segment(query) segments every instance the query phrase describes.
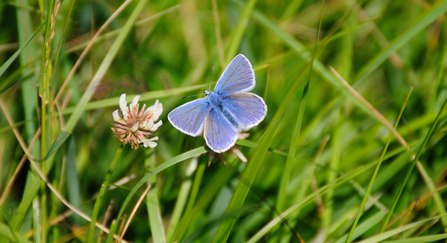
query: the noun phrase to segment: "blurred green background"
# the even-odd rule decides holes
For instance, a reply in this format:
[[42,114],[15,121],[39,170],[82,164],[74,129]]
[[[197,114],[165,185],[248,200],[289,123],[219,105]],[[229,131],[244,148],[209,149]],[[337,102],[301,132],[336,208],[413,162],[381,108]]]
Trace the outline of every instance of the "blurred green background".
[[[447,181],[446,132],[444,105],[447,97],[445,72],[447,48],[446,1],[333,0],[329,1],[292,0],[163,1],[1,0],[0,5],[0,209],[0,241],[27,242],[113,242],[113,237],[135,242],[443,242],[447,238],[446,189]],[[249,131],[250,136],[235,145],[249,161],[245,164],[230,152],[219,155],[209,167],[210,154],[202,137],[190,137],[176,130],[165,118],[172,109],[198,97],[178,99],[182,96],[198,94],[200,98],[212,79],[212,88],[225,67],[238,52],[244,54],[254,66],[257,83],[253,92],[263,97],[268,107],[268,114],[263,122]],[[118,97],[125,92],[129,101],[137,94],[141,95],[140,104],[152,105],[157,98],[163,105],[162,125],[154,135],[159,137],[157,148],[132,150],[128,144],[122,150],[111,132],[112,112],[118,108]],[[107,228],[101,230],[85,220],[92,217]],[[100,192],[101,185],[118,187]],[[109,168],[115,158],[116,168]],[[73,205],[75,213],[66,206]]]

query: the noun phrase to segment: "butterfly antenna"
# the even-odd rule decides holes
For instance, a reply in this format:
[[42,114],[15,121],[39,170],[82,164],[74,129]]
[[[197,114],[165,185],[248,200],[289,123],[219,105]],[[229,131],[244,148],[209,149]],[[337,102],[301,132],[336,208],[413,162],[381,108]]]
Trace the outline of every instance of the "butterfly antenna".
[[215,65],[213,65],[212,69],[212,73],[209,84],[209,89],[211,92],[211,86],[213,74]]
[[192,97],[200,95],[201,94],[194,94],[196,95],[182,96],[181,95],[180,99]]

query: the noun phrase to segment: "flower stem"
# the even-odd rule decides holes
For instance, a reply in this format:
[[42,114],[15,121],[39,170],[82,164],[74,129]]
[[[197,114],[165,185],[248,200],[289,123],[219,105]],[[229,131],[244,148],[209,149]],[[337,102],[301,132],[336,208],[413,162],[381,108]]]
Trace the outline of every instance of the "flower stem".
[[119,160],[120,157],[123,150],[123,146],[120,146],[116,152],[116,153],[112,162],[109,167],[109,168],[105,177],[97,198],[95,202],[91,218],[90,227],[88,238],[88,243],[93,243],[95,238],[95,225],[99,210],[103,200],[106,190],[109,185],[111,176],[116,165]]

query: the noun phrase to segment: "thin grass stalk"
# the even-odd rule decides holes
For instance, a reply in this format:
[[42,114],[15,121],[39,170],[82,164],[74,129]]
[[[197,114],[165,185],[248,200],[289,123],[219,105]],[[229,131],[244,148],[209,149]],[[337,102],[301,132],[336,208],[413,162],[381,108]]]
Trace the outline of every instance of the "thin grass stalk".
[[148,193],[146,197],[146,205],[148,209],[148,213],[149,221],[152,237],[153,242],[156,243],[166,243],[166,237],[164,231],[163,222],[163,218],[161,214],[160,204],[159,201],[157,193],[157,187],[152,187],[152,188]]
[[[419,161],[417,164],[416,162],[416,166],[420,174],[424,181],[427,185],[429,189],[432,194],[435,205],[440,214],[446,215],[447,213],[443,197],[441,197],[440,193],[439,193],[433,180],[429,175],[429,174]],[[444,228],[444,232],[447,232],[447,217],[443,216],[445,217],[441,217],[441,224],[442,222]]]
[[[186,152],[166,161],[160,165],[152,171],[148,172],[132,189],[127,196],[118,213],[117,219],[120,219],[123,215],[126,207],[139,188],[147,182],[151,177],[168,168],[176,164],[193,157],[198,156],[207,152],[204,147],[200,147]],[[113,233],[117,230],[117,223],[114,228],[112,226],[110,232]],[[111,243],[113,239],[109,237],[107,240],[108,243]]]
[[[314,59],[317,54],[317,50],[319,37],[321,28],[322,17],[322,13],[325,1],[324,0],[320,9],[319,25],[315,43],[314,52],[310,60],[310,66],[303,89],[301,97],[298,101],[300,104],[295,125],[290,141],[288,156],[286,162],[283,174],[279,186],[279,190],[277,202],[277,208],[280,212],[284,209],[285,203],[287,186],[289,183],[290,178],[292,173],[292,169],[295,162],[296,151],[301,137],[301,129],[303,121],[306,105],[308,92]],[[303,196],[307,188],[308,184],[307,184],[301,188],[300,192],[301,192]],[[313,174],[313,170],[309,170],[309,174]],[[295,213],[299,215],[299,212]]]
[[7,61],[0,66],[0,77],[1,77],[13,62],[20,54],[32,40],[37,34],[41,29],[41,28],[45,26],[46,24],[44,21],[37,29],[30,38],[26,41],[24,45],[20,47],[20,49],[15,52]]
[[[380,231],[382,234],[385,230],[389,222],[398,202],[403,191],[410,176],[412,171],[418,162],[419,157],[422,153],[422,151],[427,143],[436,127],[441,115],[443,112],[447,104],[447,99],[446,99],[431,126],[417,152],[412,162],[412,163],[408,169],[404,179],[399,187],[399,188],[393,200],[392,206],[386,216],[385,220],[382,225]],[[445,217],[441,217],[441,220],[447,220]]]
[[[359,243],[370,243],[383,242],[383,239],[384,240],[399,234],[400,233],[416,227],[422,226],[422,225],[431,221],[435,221],[439,220],[439,218],[447,216],[446,214],[444,214],[438,216],[418,221],[389,231],[382,233],[379,234],[366,239],[358,242]],[[408,240],[405,241],[408,242]]]
[[57,151],[68,138],[72,132],[87,104],[94,92],[97,86],[100,82],[109,68],[114,59],[115,58],[125,39],[129,33],[131,28],[134,24],[140,12],[143,8],[147,0],[140,0],[134,10],[128,19],[122,30],[110,48],[94,76],[76,106],[73,112],[62,131],[58,136],[49,151],[45,158],[49,157]]
[[123,151],[123,147],[121,145],[117,150],[113,159],[110,165],[103,182],[99,191],[98,196],[95,202],[92,213],[87,242],[89,243],[93,243],[95,239],[95,225],[99,212],[101,205],[102,207],[104,197],[106,190],[109,186],[112,174],[120,158]]
[[112,45],[103,60],[103,61],[92,79],[83,95],[77,105],[73,113],[70,117],[66,124],[64,131],[71,132],[79,119],[81,114],[84,110],[86,104],[87,104],[100,81],[108,70],[111,64],[122,45],[125,39],[129,33],[140,12],[143,8],[147,0],[142,0],[137,3],[137,5],[127,21],[121,32]]
[[305,81],[302,95],[299,101],[300,104],[294,129],[291,139],[288,156],[283,174],[281,178],[280,186],[279,190],[277,208],[281,211],[284,206],[285,194],[287,186],[289,182],[292,171],[292,167],[294,163],[294,158],[296,154],[297,145],[301,138],[301,130],[307,99],[307,95],[313,66],[313,62],[317,54],[319,37],[320,35],[323,7],[324,9],[325,0],[323,0],[321,8],[320,7],[319,25],[315,43],[314,52],[311,58],[309,71]]
[[120,243],[122,240],[135,214],[144,199],[151,188],[151,184],[148,184],[147,187],[140,197],[133,209],[120,235],[120,238],[118,239],[118,243]]
[[42,226],[41,225],[41,215],[40,208],[41,210],[40,202],[40,198],[38,197],[33,198],[32,207],[33,223],[34,233],[33,237],[34,237],[36,243],[40,243],[42,242],[41,237]]
[[287,187],[289,183],[292,172],[292,169],[295,163],[296,159],[296,151],[300,140],[301,130],[302,123],[306,104],[306,92],[307,83],[304,88],[302,95],[300,96],[300,100],[298,101],[300,104],[293,132],[291,133],[289,149],[287,154],[287,158],[283,173],[281,180],[279,184],[279,189],[276,206],[277,210],[282,211],[284,208],[285,204]]
[[282,221],[286,218],[292,213],[296,210],[301,209],[313,200],[317,196],[322,196],[327,192],[328,188],[333,187],[335,188],[345,183],[351,179],[370,169],[370,167],[366,166],[361,166],[353,171],[338,178],[333,182],[325,185],[321,187],[316,191],[310,194],[297,204],[293,205],[284,211],[278,216],[273,219],[269,222],[252,237],[246,243],[254,243],[258,241],[266,234],[276,225]]
[[195,221],[202,211],[206,209],[215,198],[217,194],[220,190],[230,179],[237,169],[238,166],[230,162],[229,165],[221,167],[217,172],[215,177],[210,183],[205,185],[200,194],[196,204],[194,206],[189,212],[185,212],[178,225],[175,233],[172,241],[181,241],[186,233],[187,230],[191,223]]
[[[135,26],[139,26],[162,17],[163,16],[173,11],[178,9],[181,5],[177,4],[158,13],[144,19],[140,20],[135,23]],[[96,44],[101,41],[111,38],[119,34],[122,30],[122,28],[117,28],[117,29],[110,31],[95,39],[93,44]],[[75,45],[63,53],[67,54],[81,50],[81,49],[86,47],[92,41],[90,40],[77,45]]]
[[[91,222],[91,218],[81,211],[69,203],[54,187],[48,180],[33,160],[29,160],[33,168],[39,176],[45,183],[50,190],[55,194],[62,203],[78,215],[90,222]],[[97,222],[95,222],[96,227],[109,234],[110,232],[108,228]],[[118,239],[119,239],[119,235],[113,235],[113,238]]]
[[[447,42],[444,42],[443,45],[441,53],[442,53],[439,66],[436,82],[433,94],[430,101],[430,109],[432,112],[435,108],[436,102],[438,99],[441,91],[440,89],[442,82],[442,81],[444,74],[445,68],[445,64],[447,57]],[[446,25],[444,20],[441,24],[442,30],[447,30]]]
[[[158,196],[157,177],[153,177],[148,180],[147,185],[150,186],[152,185],[151,189],[148,192],[146,198],[146,204],[152,240],[155,243],[166,243],[166,237],[163,225],[163,218],[161,212],[159,200]],[[156,164],[155,155],[150,156],[150,150],[146,150],[145,153],[146,154],[145,163],[146,168],[151,171],[156,168]]]
[[297,11],[301,6],[303,2],[303,0],[293,0],[291,1],[290,1],[284,13],[281,17],[281,22],[284,22],[290,19]]
[[[42,161],[41,165],[42,171],[46,171],[46,160],[42,158],[47,152],[48,147],[46,146],[52,142],[51,133],[51,129],[46,130],[50,122],[48,118],[48,112],[47,110],[50,97],[50,81],[52,73],[51,61],[50,56],[53,37],[54,39],[55,22],[54,18],[55,0],[47,0],[46,23],[44,37],[44,45],[42,49],[42,57],[39,81],[39,96],[41,100],[40,113],[40,125],[42,132],[40,147],[40,153]],[[45,183],[41,182],[41,199],[40,203],[41,211],[40,209],[41,225],[41,242],[46,243],[49,229],[47,227],[48,214],[47,210],[48,206],[48,201]]]
[[[86,220],[90,222],[91,218],[81,211],[72,205],[60,194],[48,180],[44,173],[43,173],[39,167],[32,158],[31,155],[28,159],[31,165],[40,178],[46,185],[57,197],[62,203],[74,212]],[[0,106],[8,122],[13,129],[14,134],[24,152],[29,150],[21,135],[17,128],[13,126],[14,123],[5,105],[0,98]],[[100,229],[109,234],[109,229],[97,222],[96,221],[96,226]],[[119,235],[113,235],[112,238],[119,239]]]
[[401,47],[422,30],[438,18],[438,17],[443,15],[447,10],[447,0],[443,0],[441,1],[437,1],[430,9],[426,10],[423,14],[419,15],[417,19],[401,33],[392,40],[387,47],[377,54],[359,71],[354,79],[356,85],[363,80],[370,74],[392,54]]
[[[361,203],[355,219],[352,226],[350,231],[346,240],[346,243],[350,243],[355,229],[356,228],[365,207],[366,202],[370,193],[372,186],[374,183],[380,168],[385,156],[387,150],[393,136],[391,132],[388,139],[388,140],[383,150],[374,172],[370,181],[367,189]],[[405,108],[407,104],[413,89],[410,89],[409,93],[405,100],[400,112],[395,122],[394,129],[395,130],[396,130]]]
[[212,7],[214,23],[214,27],[216,40],[216,47],[219,59],[219,63],[222,69],[226,64],[224,50],[220,26],[219,11],[218,9],[217,0],[212,0]]
[[[27,73],[31,71],[32,67],[28,65],[32,60],[36,59],[34,49],[32,45],[30,47],[23,49],[23,52],[20,52],[20,65],[25,68],[20,68],[21,77],[26,79],[22,83],[21,89],[23,97],[22,99],[24,112],[25,120],[33,119],[36,115],[36,107],[37,97],[35,84],[31,78],[27,78]],[[19,46],[24,47],[28,44],[27,40],[31,40],[33,35],[31,30],[32,28],[32,24],[29,11],[21,8],[16,9],[18,36]],[[36,123],[28,123],[25,125],[26,139],[28,143],[32,140],[31,139],[36,132]],[[22,2],[26,5],[28,4],[28,0],[16,0],[16,4]]]
[[[59,42],[56,48],[55,59],[54,63],[53,80],[53,84],[57,83],[57,80],[56,80],[59,67],[59,60],[63,44],[65,33],[67,29],[68,25],[70,21],[70,17],[74,8],[74,3],[75,5],[76,0],[70,0],[70,4],[68,12],[66,16],[61,35],[60,36]],[[53,99],[53,105],[57,104],[57,99]],[[57,0],[59,5],[58,9],[59,8],[61,3],[61,0]],[[53,86],[54,89],[56,85]]]
[[[351,86],[330,66],[331,71],[337,78],[355,100],[361,103],[363,108],[364,106],[369,112],[376,119],[386,127],[389,131],[393,133],[399,143],[408,150],[410,149],[409,145],[399,132],[393,129],[392,130],[392,126],[380,112],[378,111],[365,99]],[[427,177],[428,175],[422,163],[415,161],[416,165],[420,174],[423,178],[426,183],[430,183],[432,178]],[[446,212],[445,208],[441,202],[441,197],[438,192],[434,191],[434,197],[436,204],[436,206],[440,212]],[[442,217],[441,221],[443,224],[446,231],[447,231],[447,217]],[[439,120],[441,115],[442,114],[438,113],[437,118],[434,118]],[[429,187],[431,190],[435,187],[431,186]],[[381,230],[385,230],[384,228]]]
[[196,171],[193,183],[193,187],[192,187],[190,196],[189,196],[187,205],[184,213],[185,215],[190,213],[196,201],[196,200],[200,187],[203,177],[206,168],[206,164],[205,162],[201,162],[199,165],[199,166]]
[[231,60],[236,54],[238,50],[245,32],[248,25],[249,24],[247,24],[251,16],[257,1],[258,0],[250,0],[246,5],[233,32],[231,39],[231,41],[227,50],[227,53],[226,60]]
[[[24,165],[27,160],[27,156],[25,155],[24,155],[18,164],[16,168],[8,182],[8,183],[4,189],[2,194],[0,198],[0,207],[4,202],[10,191],[20,171]],[[39,137],[41,132],[40,128],[38,128],[28,148],[27,153],[31,153],[30,152],[33,147],[33,146]]]
[[198,157],[192,158],[187,170],[186,169],[185,175],[186,179],[182,183],[180,187],[179,191],[173,211],[169,224],[166,239],[167,237],[167,242],[173,242],[173,237],[177,226],[179,222],[184,210],[185,210],[188,197],[191,191],[192,184],[193,174],[197,169]]
[[[342,125],[341,106],[335,107],[337,113],[334,121],[335,125],[331,141],[331,145],[332,149],[331,158],[329,166],[332,169],[327,171],[326,176],[326,183],[330,183],[334,181],[338,176],[335,171],[338,171],[341,158],[342,132],[343,128]],[[324,199],[326,202],[326,209],[323,215],[323,228],[328,229],[331,223],[334,210],[333,209],[333,198],[336,192],[331,188],[329,188],[325,198]]]
[[[95,42],[95,41],[102,33],[116,18],[132,1],[133,0],[126,0],[104,23],[98,30],[92,38],[79,57],[76,62],[73,66],[70,72],[63,83],[53,101],[53,105],[55,105],[59,100],[61,96],[64,92],[69,82],[80,65],[86,56],[87,54],[93,46]],[[73,5],[75,0],[72,0]]]
[[[107,223],[111,216],[113,208],[113,201],[111,201],[108,206],[106,210],[106,212],[104,216],[102,224],[105,225],[107,225]],[[99,235],[97,239],[97,243],[101,243],[103,238],[103,231],[100,231]]]
[[[294,200],[294,202],[300,202],[305,199],[306,194],[308,191],[311,184],[312,179],[315,175],[315,173],[317,166],[313,165],[318,163],[323,153],[330,138],[328,135],[323,138],[318,147],[318,149],[314,156],[313,160],[314,164],[309,164],[303,169],[303,179],[301,180],[300,187]],[[301,212],[301,209],[296,209],[289,217],[289,221],[293,221],[291,229],[297,224],[297,219]],[[280,242],[290,242],[291,234],[285,234],[282,238]],[[293,235],[302,243],[304,243],[298,232]],[[316,199],[320,197],[322,195],[316,195]],[[280,212],[284,211],[286,209],[282,209]],[[282,214],[277,213],[280,215]],[[319,191],[318,190],[313,191]]]

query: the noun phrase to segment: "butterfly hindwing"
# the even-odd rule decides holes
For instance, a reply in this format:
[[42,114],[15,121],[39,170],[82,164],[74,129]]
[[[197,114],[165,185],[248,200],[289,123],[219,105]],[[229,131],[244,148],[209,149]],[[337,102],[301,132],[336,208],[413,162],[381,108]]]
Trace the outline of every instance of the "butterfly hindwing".
[[191,136],[198,136],[202,134],[203,130],[203,125],[205,118],[209,112],[210,106],[207,98],[203,98],[192,101],[180,106],[173,110],[168,114],[168,118],[171,124],[176,128],[182,132]]
[[252,93],[242,92],[229,95],[222,98],[222,108],[225,114],[231,115],[234,120],[238,123],[239,130],[245,131],[259,124],[265,117],[267,113],[267,107],[263,99],[257,95]]
[[237,133],[236,129],[232,123],[223,115],[221,111],[212,108],[206,117],[204,123],[204,137],[207,145],[215,152],[220,153],[225,151],[232,147],[235,143],[237,139]]
[[253,69],[248,59],[243,55],[239,54],[232,60],[223,73],[216,84],[214,92],[218,94],[223,96],[237,92],[248,91],[254,88],[255,84],[255,78]]

